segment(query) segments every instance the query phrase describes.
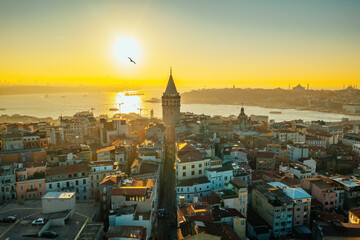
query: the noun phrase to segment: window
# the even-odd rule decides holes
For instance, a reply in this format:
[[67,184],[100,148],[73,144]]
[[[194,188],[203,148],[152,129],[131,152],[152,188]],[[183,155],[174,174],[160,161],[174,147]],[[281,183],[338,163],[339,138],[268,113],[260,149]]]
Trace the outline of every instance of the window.
[[57,188],[60,188],[60,183],[57,183]]
[[86,184],[86,179],[83,179],[83,184]]
[[76,181],[76,185],[79,185],[79,183],[77,179]]
[[186,172],[183,172],[183,176],[185,177],[186,176]]
[[183,170],[186,170],[186,166],[183,166]]
[[93,176],[91,176],[91,180],[93,180]]
[[[20,186],[20,189],[23,190],[23,186]],[[50,185],[51,185],[51,184],[50,183]],[[50,186],[50,188],[51,188],[51,187]],[[3,191],[4,191],[4,190],[3,189]]]
[[195,171],[191,171],[193,172],[190,174],[195,175]]
[[202,166],[202,164],[199,164],[200,169]]
[[52,188],[52,184],[49,184],[49,188],[51,189]]
[[83,186],[83,191],[86,192],[87,191],[85,186],[84,188]]
[[41,182],[40,184],[39,182],[39,188],[43,187],[42,186]]
[[199,170],[199,174],[202,174],[202,170]]
[[192,168],[195,168],[195,165],[192,165]]

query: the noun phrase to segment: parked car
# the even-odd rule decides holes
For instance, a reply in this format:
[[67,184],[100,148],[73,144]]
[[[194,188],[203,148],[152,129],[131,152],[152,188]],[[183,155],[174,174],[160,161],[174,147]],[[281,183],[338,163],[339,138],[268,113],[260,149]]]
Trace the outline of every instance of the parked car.
[[46,238],[50,238],[54,239],[57,238],[58,234],[57,232],[53,231],[45,231],[42,235],[41,237]]
[[158,217],[161,217],[159,218],[164,217],[165,217],[166,214],[165,209],[158,209]]
[[46,219],[44,218],[39,218],[37,219],[33,221],[32,220],[32,225],[44,225],[46,223]]
[[3,217],[2,222],[8,223],[15,222],[17,218],[16,216],[9,216],[4,218]]

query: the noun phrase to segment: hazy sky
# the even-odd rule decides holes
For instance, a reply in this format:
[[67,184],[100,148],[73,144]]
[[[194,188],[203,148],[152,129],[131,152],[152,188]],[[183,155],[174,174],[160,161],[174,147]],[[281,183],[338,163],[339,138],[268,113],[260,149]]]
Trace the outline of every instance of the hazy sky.
[[[71,84],[93,84],[145,85],[164,85],[167,81],[171,64],[176,84],[181,87],[230,87],[234,84],[238,87],[280,87],[287,88],[289,83],[293,86],[299,83],[316,88],[340,88],[345,84],[351,83],[360,85],[360,1],[356,0],[303,0],[299,1],[287,0],[215,1],[205,0],[159,1],[61,0],[0,0],[0,84],[8,83],[64,85]],[[133,58],[138,64],[127,62],[127,55]]]

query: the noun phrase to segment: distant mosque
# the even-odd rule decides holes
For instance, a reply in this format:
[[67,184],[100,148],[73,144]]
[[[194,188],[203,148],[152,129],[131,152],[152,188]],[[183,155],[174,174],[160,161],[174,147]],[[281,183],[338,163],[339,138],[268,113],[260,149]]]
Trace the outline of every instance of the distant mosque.
[[[302,91],[305,91],[306,90],[305,87],[301,86],[301,84],[296,85],[298,86],[292,88],[293,91],[300,91],[298,92]],[[307,90],[309,90],[309,83],[307,86]]]

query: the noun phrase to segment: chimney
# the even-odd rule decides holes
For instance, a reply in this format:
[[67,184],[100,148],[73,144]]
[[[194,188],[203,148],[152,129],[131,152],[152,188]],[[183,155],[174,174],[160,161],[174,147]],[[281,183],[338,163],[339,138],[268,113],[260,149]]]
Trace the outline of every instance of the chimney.
[[179,199],[179,207],[182,208],[185,204],[185,197],[184,196],[180,196]]

